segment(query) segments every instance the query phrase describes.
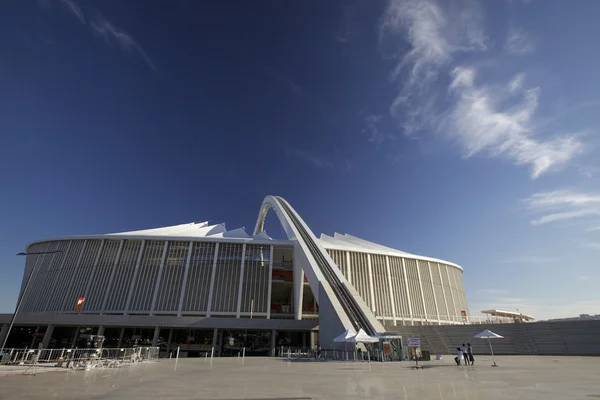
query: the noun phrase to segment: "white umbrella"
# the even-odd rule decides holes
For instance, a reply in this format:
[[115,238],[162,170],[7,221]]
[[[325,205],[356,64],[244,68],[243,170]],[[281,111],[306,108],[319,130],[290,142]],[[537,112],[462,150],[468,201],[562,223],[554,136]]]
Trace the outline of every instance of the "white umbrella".
[[495,367],[499,366],[495,363],[494,355],[490,339],[497,339],[504,338],[504,337],[488,330],[485,330],[481,332],[474,336],[475,338],[488,339],[488,341],[492,356],[493,360],[493,365],[491,365]]

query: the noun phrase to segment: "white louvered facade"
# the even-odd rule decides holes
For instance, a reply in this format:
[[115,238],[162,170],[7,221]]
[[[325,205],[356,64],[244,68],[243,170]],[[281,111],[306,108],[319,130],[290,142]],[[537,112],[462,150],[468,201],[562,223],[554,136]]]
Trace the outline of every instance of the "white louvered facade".
[[[280,249],[291,249],[292,241],[274,241],[265,232],[250,238],[242,228],[228,232],[222,224],[193,223],[170,227],[123,233],[37,242],[28,247],[30,253],[61,250],[60,253],[33,255],[27,258],[27,270],[36,269],[20,312],[76,314],[75,306],[78,298],[86,298],[80,314],[138,315],[155,316],[193,316],[243,318],[251,315],[256,318],[268,318],[279,309],[272,303],[273,276],[277,277],[278,259],[273,270],[273,253]],[[461,323],[468,311],[461,268],[455,264],[431,258],[414,255],[382,246],[348,235],[336,234],[332,236],[321,235],[320,242],[342,273],[381,323],[387,327],[398,325]],[[302,300],[292,298],[282,308],[290,315]],[[316,318],[317,310],[304,303],[305,313]],[[301,310],[294,315],[296,319],[303,319]]]

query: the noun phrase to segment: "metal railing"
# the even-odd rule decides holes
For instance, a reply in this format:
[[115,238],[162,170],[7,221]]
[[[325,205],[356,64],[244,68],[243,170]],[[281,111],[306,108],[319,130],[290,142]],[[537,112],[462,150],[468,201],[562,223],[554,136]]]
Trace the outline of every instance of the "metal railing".
[[35,365],[39,367],[52,367],[65,368],[73,370],[87,370],[95,368],[115,368],[147,361],[153,361],[158,360],[159,347],[137,347],[135,348],[112,348],[90,349],[45,349],[41,350],[29,349],[5,349],[4,354],[0,356],[0,365]]
[[398,314],[396,317],[397,325],[408,324],[414,323],[416,325],[439,325],[454,324],[458,325],[462,324],[466,325],[483,324],[493,324],[497,323],[499,324],[514,323],[515,321],[513,318],[489,316],[490,317],[482,316],[471,316],[441,315],[439,316],[439,320],[433,316],[411,315]]

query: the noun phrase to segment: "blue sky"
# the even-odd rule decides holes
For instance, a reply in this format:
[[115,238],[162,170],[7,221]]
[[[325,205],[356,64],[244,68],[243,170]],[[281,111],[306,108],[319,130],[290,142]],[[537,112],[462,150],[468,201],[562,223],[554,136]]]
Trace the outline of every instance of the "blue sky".
[[[471,313],[493,307],[518,310],[545,318],[600,312],[598,259],[600,254],[600,164],[598,156],[600,109],[600,52],[598,48],[600,3],[593,1],[457,1],[229,2],[223,4],[189,1],[134,2],[114,1],[41,0],[5,3],[0,18],[0,178],[2,189],[0,213],[0,313],[13,310],[25,260],[13,256],[31,241],[49,237],[141,229],[209,219],[251,231],[263,196],[273,194],[285,196],[317,233],[345,232],[406,251],[450,260],[463,266]],[[272,220],[267,226],[272,236],[281,236]]]

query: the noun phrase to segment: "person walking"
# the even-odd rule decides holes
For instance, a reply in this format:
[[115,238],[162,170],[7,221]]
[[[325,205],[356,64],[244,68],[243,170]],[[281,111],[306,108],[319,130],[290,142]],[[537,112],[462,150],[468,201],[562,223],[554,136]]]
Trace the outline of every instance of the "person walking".
[[320,344],[317,349],[317,359],[320,360],[321,358],[321,356],[322,348]]
[[454,359],[458,367],[460,365],[461,359],[463,355],[462,351],[460,347],[457,347],[456,350],[457,355]]
[[461,349],[463,354],[464,362],[465,360],[465,365],[469,366],[469,360],[468,356],[467,349],[464,343],[462,345],[462,349]]
[[471,365],[474,365],[474,358],[471,344],[469,343],[467,343],[467,351],[469,360]]

